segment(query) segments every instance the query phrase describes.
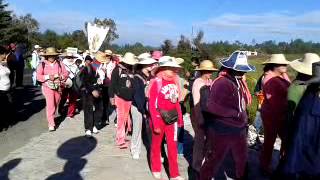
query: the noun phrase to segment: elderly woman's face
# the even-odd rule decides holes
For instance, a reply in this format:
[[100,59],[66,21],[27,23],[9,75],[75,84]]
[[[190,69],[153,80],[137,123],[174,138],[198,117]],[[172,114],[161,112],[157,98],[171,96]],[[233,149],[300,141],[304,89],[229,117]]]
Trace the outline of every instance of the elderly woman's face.
[[282,74],[287,72],[287,65],[280,65],[276,67],[275,66],[274,70]]
[[6,54],[0,54],[0,62],[5,61],[6,61]]
[[56,57],[54,56],[48,56],[48,59],[46,59],[50,62],[54,62],[56,59]]

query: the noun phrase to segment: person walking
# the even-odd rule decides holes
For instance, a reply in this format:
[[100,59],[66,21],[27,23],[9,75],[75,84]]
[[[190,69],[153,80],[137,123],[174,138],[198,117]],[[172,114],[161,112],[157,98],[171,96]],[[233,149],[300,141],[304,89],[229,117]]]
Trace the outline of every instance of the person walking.
[[[101,120],[103,112],[103,108],[101,95],[102,93],[101,89],[98,84],[98,80],[99,76],[95,69],[92,65],[93,60],[89,54],[85,58],[85,66],[80,70],[79,74],[82,84],[80,88],[81,92],[80,92],[82,100],[83,105],[84,117],[84,124],[85,132],[86,136],[92,136],[92,133],[98,133],[98,129],[96,128],[101,124],[99,124]],[[103,57],[101,52],[97,52],[102,55],[100,56]]]
[[[144,53],[138,56],[139,61],[135,67],[135,72],[133,80],[133,90],[134,88],[133,99],[131,109],[132,121],[133,129],[131,141],[131,153],[133,159],[139,159],[141,151],[142,141],[142,130],[143,120],[147,125],[146,121],[149,116],[147,109],[147,100],[145,92],[146,87],[149,83],[150,79],[150,73],[152,69],[153,64],[158,62],[150,57],[152,56],[148,53]],[[152,142],[147,142],[150,143]]]
[[56,127],[55,126],[55,116],[57,108],[58,108],[61,97],[61,93],[65,82],[68,77],[68,72],[62,64],[58,61],[57,60],[59,53],[56,52],[55,48],[51,47],[49,47],[48,49],[47,47],[45,54],[43,55],[46,59],[45,61],[38,65],[37,70],[37,79],[41,84],[42,88],[42,92],[46,100],[46,111],[48,123],[49,131],[54,131]]
[[61,99],[59,106],[59,110],[60,114],[64,114],[65,110],[66,110],[65,105],[68,99],[67,115],[67,119],[73,119],[76,113],[78,95],[76,91],[72,88],[73,84],[73,80],[78,73],[79,72],[79,68],[75,61],[75,57],[76,58],[74,54],[69,52],[67,52],[61,56],[64,57],[64,58],[62,62],[66,69],[69,73],[69,76],[66,81],[66,87],[63,89]]
[[1,46],[0,47],[0,103],[0,114],[2,115],[0,123],[0,131],[3,129],[7,129],[11,123],[10,120],[12,120],[12,100],[10,92],[10,80],[9,75],[10,77],[10,71],[7,65],[7,56],[9,52],[8,51],[5,47]]
[[108,109],[109,101],[108,89],[111,83],[110,79],[108,79],[107,74],[107,69],[109,62],[110,64],[112,52],[110,51],[105,51],[108,53],[102,52],[97,53],[92,63],[92,66],[98,75],[98,82],[97,82],[100,87],[101,91],[101,97],[103,102],[102,105],[103,105],[102,116],[98,126],[96,128],[100,129],[102,128],[109,123]]
[[239,179],[244,178],[247,159],[247,134],[246,130],[248,118],[246,110],[247,106],[250,102],[251,98],[249,91],[243,77],[245,73],[255,71],[255,67],[248,64],[245,52],[241,51],[235,51],[229,58],[221,60],[220,63],[223,67],[217,79],[215,79],[210,88],[207,99],[205,112],[208,112],[208,116],[205,122],[207,129],[206,137],[207,143],[205,158],[204,162],[200,170],[200,180],[210,180],[215,177],[227,155],[230,154],[233,160],[235,169],[235,179]]
[[152,138],[150,159],[151,165],[151,169],[153,176],[157,179],[161,179],[161,147],[163,140],[164,136],[166,136],[168,154],[169,168],[170,180],[181,180],[185,179],[180,176],[178,165],[177,142],[177,128],[183,126],[182,114],[179,102],[180,93],[179,88],[178,70],[182,67],[176,63],[172,57],[164,56],[159,59],[159,67],[154,69],[156,76],[150,83],[149,98],[149,107],[150,115],[152,122],[151,126],[152,128]]
[[113,99],[111,104],[115,104],[117,113],[117,118],[116,141],[116,145],[121,149],[129,148],[126,142],[126,126],[128,131],[131,131],[130,110],[132,103],[134,90],[133,87],[133,66],[138,62],[136,57],[133,53],[127,52],[122,59],[118,66],[113,70],[111,80],[111,86],[109,89],[110,98]]
[[279,179],[320,179],[320,165],[319,161],[320,157],[319,149],[320,143],[319,108],[320,110],[319,101],[319,92],[318,87],[320,83],[319,78],[320,70],[320,57],[314,53],[306,53],[303,58],[291,62],[290,65],[298,73],[297,77],[290,86],[288,92],[288,118],[285,125],[289,127],[289,131],[287,134],[288,142],[286,148],[287,152],[283,158],[281,159],[277,174]]
[[205,136],[205,131],[204,124],[205,120],[202,114],[202,112],[200,104],[200,89],[206,86],[210,86],[212,81],[212,73],[219,70],[214,67],[214,65],[211,60],[205,60],[201,62],[199,67],[195,69],[196,71],[200,72],[201,76],[194,81],[192,89],[193,102],[194,104],[192,111],[191,121],[193,129],[195,134],[194,137],[192,161],[192,168],[198,173],[200,173],[200,169],[204,158],[206,137]]
[[264,78],[262,82],[262,89],[265,97],[263,103],[261,107],[261,115],[263,124],[264,134],[264,140],[263,147],[260,158],[260,163],[261,169],[265,175],[269,175],[273,172],[270,166],[275,141],[278,135],[281,140],[280,158],[284,155],[285,151],[285,145],[286,141],[285,137],[286,129],[285,125],[287,112],[288,108],[288,100],[287,102],[288,89],[290,85],[290,81],[287,75],[287,66],[290,62],[286,60],[285,56],[282,54],[272,54],[269,60],[263,63],[265,65],[264,70]]
[[33,70],[32,75],[33,86],[37,86],[38,85],[37,82],[36,74],[36,70],[38,66],[41,61],[41,58],[39,54],[41,49],[42,48],[38,45],[35,45],[34,47],[34,51],[32,53],[32,58],[30,63],[32,70]]

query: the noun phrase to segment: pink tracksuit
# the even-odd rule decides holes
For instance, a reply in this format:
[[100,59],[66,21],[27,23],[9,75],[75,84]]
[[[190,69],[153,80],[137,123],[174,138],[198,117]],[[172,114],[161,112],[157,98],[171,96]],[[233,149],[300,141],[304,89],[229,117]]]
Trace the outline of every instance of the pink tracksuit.
[[48,123],[48,126],[54,127],[55,125],[54,117],[61,98],[61,94],[59,91],[50,89],[47,84],[47,83],[49,79],[49,75],[59,75],[61,78],[63,82],[64,79],[65,81],[68,76],[68,72],[65,68],[63,64],[59,64],[57,61],[53,63],[51,63],[46,60],[44,61],[45,65],[44,68],[41,63],[40,63],[37,69],[37,80],[42,83],[42,90],[44,97],[45,95],[46,103],[46,111]]
[[[178,100],[179,98],[179,90],[177,84],[173,81],[167,81],[162,78],[161,83],[152,83],[150,86],[149,109],[150,109],[153,130],[158,128],[161,132],[157,134],[153,131],[152,135],[151,152],[151,168],[152,172],[161,172],[161,145],[165,134],[166,140],[168,147],[168,157],[169,163],[170,177],[173,178],[179,176],[178,160],[177,149],[177,124],[175,123],[171,125],[166,124],[159,113],[157,109],[170,110],[176,109],[179,115],[178,122],[178,127],[183,125],[182,115],[180,105]],[[161,84],[160,91],[158,89]]]

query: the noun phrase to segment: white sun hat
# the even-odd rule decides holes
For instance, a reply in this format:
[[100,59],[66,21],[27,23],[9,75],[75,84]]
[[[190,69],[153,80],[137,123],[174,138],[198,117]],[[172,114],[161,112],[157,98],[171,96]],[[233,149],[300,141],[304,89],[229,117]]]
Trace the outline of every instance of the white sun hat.
[[133,53],[129,52],[125,53],[125,54],[121,60],[121,62],[122,62],[129,65],[134,65],[138,63],[138,59],[137,58]]
[[312,64],[320,61],[320,56],[314,53],[306,53],[303,58],[292,61],[289,65],[296,71],[300,73],[306,74],[308,75],[312,75]]
[[181,67],[175,60],[175,58],[168,56],[162,56],[159,60],[159,67],[168,67],[181,68]]

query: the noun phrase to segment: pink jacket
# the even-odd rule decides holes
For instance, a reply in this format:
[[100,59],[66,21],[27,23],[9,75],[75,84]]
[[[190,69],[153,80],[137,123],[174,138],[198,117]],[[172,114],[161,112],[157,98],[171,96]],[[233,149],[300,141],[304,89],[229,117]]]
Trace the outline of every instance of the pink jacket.
[[58,62],[50,63],[49,61],[45,60],[44,63],[45,63],[44,68],[42,63],[39,64],[37,68],[37,80],[42,83],[42,86],[47,87],[48,87],[47,83],[48,83],[50,74],[51,75],[58,76],[60,77],[60,81],[64,82],[68,77],[69,76],[69,72],[66,69],[62,62]]

